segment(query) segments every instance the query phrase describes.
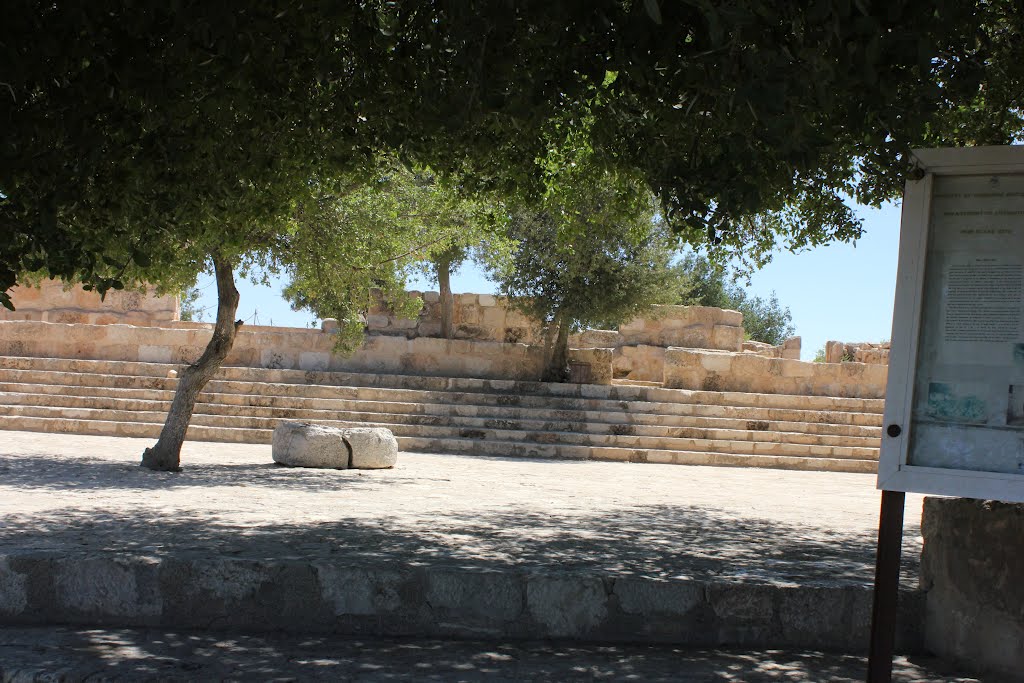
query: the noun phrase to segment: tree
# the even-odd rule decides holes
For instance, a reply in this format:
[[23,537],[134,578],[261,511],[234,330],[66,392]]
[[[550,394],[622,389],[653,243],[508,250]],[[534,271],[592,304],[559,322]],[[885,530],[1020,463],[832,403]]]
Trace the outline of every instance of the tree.
[[197,287],[195,282],[183,290],[179,297],[180,301],[180,307],[179,320],[189,322],[202,322],[204,310],[198,307],[198,303],[201,296],[201,290]]
[[636,177],[656,192],[668,222],[690,242],[763,260],[778,239],[791,248],[857,238],[860,225],[841,200],[847,193],[871,204],[899,195],[910,147],[969,142],[1003,143],[1021,134],[1021,8],[1013,1],[905,0],[893,3],[679,3],[600,1],[586,4],[494,0],[346,3],[286,0],[244,6],[189,0],[118,5],[12,0],[0,31],[0,63],[9,64],[0,88],[0,303],[11,305],[7,290],[31,271],[105,290],[144,280],[176,292],[208,264],[215,272],[219,301],[213,338],[199,362],[184,372],[161,439],[143,460],[147,466],[175,470],[195,396],[230,351],[235,335],[233,267],[272,262],[279,236],[289,231],[297,203],[312,200],[310,182],[343,176],[385,148],[447,176],[462,174],[466,186],[536,198],[548,192],[543,164],[551,151],[543,131],[586,119],[596,169]]
[[783,307],[774,292],[766,299],[751,295],[736,282],[736,275],[702,257],[690,252],[675,266],[688,284],[688,291],[678,302],[684,304],[715,307],[740,311],[743,315],[743,326],[748,339],[778,345],[794,334],[795,330],[792,325],[792,317],[788,307]]
[[547,205],[542,208],[519,207],[513,211],[507,230],[514,244],[508,265],[490,271],[501,292],[513,307],[543,324],[547,331],[549,349],[543,379],[547,381],[564,381],[567,376],[568,342],[570,333],[589,327],[613,327],[650,309],[656,304],[673,302],[679,295],[680,280],[670,265],[675,241],[662,221],[655,220],[653,205],[633,216],[627,225],[620,224],[620,215],[607,209],[615,201],[612,188],[601,194],[590,195],[590,211],[578,213],[561,212],[564,207]]

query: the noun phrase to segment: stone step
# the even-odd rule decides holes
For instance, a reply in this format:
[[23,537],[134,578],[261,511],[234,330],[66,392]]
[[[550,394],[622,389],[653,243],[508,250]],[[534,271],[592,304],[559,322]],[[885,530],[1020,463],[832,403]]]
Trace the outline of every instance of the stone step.
[[[426,417],[468,417],[502,421],[531,420],[563,423],[607,425],[607,430],[648,435],[672,435],[676,429],[719,429],[776,432],[809,435],[827,435],[856,439],[850,445],[877,447],[881,434],[881,428],[852,425],[838,425],[825,422],[801,422],[754,420],[740,417],[709,417],[689,415],[667,415],[618,411],[556,411],[518,407],[376,401],[353,399],[332,399],[285,396],[241,394],[221,394],[205,392],[199,395],[200,404],[255,408],[273,408],[285,410],[309,410],[387,413],[398,415],[422,415]],[[45,396],[63,396],[115,401],[142,400],[168,402],[173,398],[173,391],[167,390],[8,383],[0,383],[0,393]]]
[[[339,427],[360,426],[380,426],[389,428],[398,436],[437,439],[459,438],[486,442],[497,451],[493,455],[502,455],[500,443],[525,443],[559,447],[552,457],[592,458],[590,448],[601,447],[622,451],[648,450],[689,451],[746,455],[766,455],[808,458],[847,459],[874,461],[877,457],[877,449],[869,448],[797,444],[774,441],[715,440],[690,438],[645,437],[605,434],[589,434],[577,432],[524,431],[500,429],[465,429],[428,425],[413,425],[324,419],[317,422]],[[0,405],[0,416],[57,417],[73,420],[96,420],[110,422],[143,422],[162,424],[167,416],[165,411],[121,410],[20,405]],[[196,412],[190,423],[197,426],[254,429],[272,431],[280,419],[258,417],[213,415]],[[628,457],[603,459],[632,459]]]
[[[692,451],[653,451],[623,448],[569,446],[519,442],[495,442],[464,438],[437,438],[396,436],[401,451],[497,457],[516,457],[581,460],[588,459],[639,463],[644,462],[670,464],[769,468],[816,471],[874,473],[877,469],[875,460],[788,456],[768,454],[736,454]],[[64,417],[35,417],[6,414],[0,422],[0,429],[149,438],[158,438],[162,425],[158,422],[96,420]],[[214,427],[191,423],[187,433],[189,440],[200,441],[244,443],[271,443],[272,430],[230,427]]]
[[[217,377],[224,380],[280,384],[312,384],[335,386],[411,389],[422,391],[445,391],[520,394],[566,398],[586,398],[650,402],[696,402],[707,405],[752,405],[771,408],[792,408],[806,410],[831,410],[881,414],[884,409],[884,400],[870,399],[681,390],[658,387],[613,385],[609,386],[418,376],[364,373],[287,370],[228,366],[220,368]],[[180,369],[181,365],[158,363],[144,363],[121,361],[100,361],[0,356],[0,369],[65,371],[89,374],[141,376],[166,379],[167,371]]]
[[[800,422],[819,422],[874,427],[881,427],[881,414],[868,413],[705,404],[640,401],[622,401],[587,398],[555,398],[547,396],[429,391],[364,387],[354,387],[212,380],[205,389],[211,393],[232,393],[317,398],[375,400],[394,402],[506,406],[552,410],[583,410],[639,412],[673,415],[686,415]],[[152,389],[170,391],[176,387],[176,379],[142,376],[112,376],[89,373],[71,373],[28,370],[0,370],[0,383],[48,384],[119,388]]]
[[[250,403],[221,403],[223,398],[235,398],[239,395],[212,394],[196,405],[196,413],[209,415],[238,416],[315,421],[334,420],[391,424],[444,426],[458,430],[500,429],[534,432],[581,432],[593,435],[611,435],[619,437],[719,439],[802,444],[817,446],[836,446],[878,449],[878,437],[863,437],[764,429],[751,429],[748,421],[739,428],[675,427],[583,421],[568,421],[548,416],[549,420],[481,417],[456,414],[434,414],[415,412],[415,404],[405,404],[410,413],[338,408],[305,408],[282,405],[261,406]],[[165,414],[170,407],[171,391],[158,399],[115,398],[108,396],[78,396],[65,393],[29,393],[35,385],[21,385],[26,392],[6,392],[0,389],[0,404],[72,408],[109,409],[124,411],[155,411]]]

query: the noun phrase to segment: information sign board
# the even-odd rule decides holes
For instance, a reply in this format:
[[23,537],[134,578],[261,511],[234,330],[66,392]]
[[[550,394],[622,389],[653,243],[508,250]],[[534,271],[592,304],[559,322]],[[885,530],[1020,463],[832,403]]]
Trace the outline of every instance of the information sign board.
[[914,152],[922,176],[907,183],[902,214],[899,264],[886,403],[878,479],[880,489],[1024,502],[1024,146],[921,150]]

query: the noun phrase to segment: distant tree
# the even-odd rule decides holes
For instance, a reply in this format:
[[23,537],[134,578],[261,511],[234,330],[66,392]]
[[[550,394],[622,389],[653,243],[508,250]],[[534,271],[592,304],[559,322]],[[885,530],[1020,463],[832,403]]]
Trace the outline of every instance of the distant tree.
[[201,293],[200,289],[193,284],[180,293],[180,303],[179,320],[189,322],[201,322],[203,319],[203,314],[204,310],[198,306]]
[[562,212],[550,205],[542,209],[521,207],[513,210],[507,231],[515,242],[505,268],[490,271],[501,293],[507,297],[512,307],[541,322],[548,338],[548,353],[543,379],[547,381],[564,381],[567,376],[568,341],[570,333],[589,327],[611,327],[633,318],[658,304],[674,302],[679,296],[681,282],[671,264],[675,241],[662,221],[656,221],[652,203],[625,222],[615,212],[605,215],[606,208],[615,202],[608,193],[589,195],[590,212]]
[[296,309],[305,308],[319,317],[338,318],[341,328],[336,347],[340,351],[351,351],[362,339],[363,329],[360,314],[383,299],[398,314],[414,317],[422,300],[407,296],[405,289],[407,275],[417,271],[434,278],[440,284],[442,309],[442,334],[450,338],[453,306],[450,275],[482,241],[495,242],[494,220],[485,200],[464,194],[456,184],[444,181],[426,169],[414,170],[393,156],[380,157],[373,172],[361,180],[332,187],[318,186],[313,199],[298,204],[293,232],[283,239],[288,247],[279,249],[281,266],[291,278],[283,293]]
[[815,353],[813,360],[813,362],[818,363],[824,363],[826,360],[826,350],[825,346],[821,346]]
[[677,267],[689,283],[689,291],[680,303],[736,310],[743,314],[744,331],[748,339],[778,345],[794,334],[795,330],[792,324],[792,318],[789,308],[781,305],[775,293],[771,293],[767,299],[751,295],[731,277],[727,270],[691,252],[684,257]]

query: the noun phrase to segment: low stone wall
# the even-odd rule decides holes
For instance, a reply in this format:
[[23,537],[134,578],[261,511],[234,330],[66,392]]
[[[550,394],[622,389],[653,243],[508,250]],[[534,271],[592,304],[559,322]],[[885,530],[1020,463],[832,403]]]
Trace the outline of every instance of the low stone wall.
[[800,360],[802,342],[801,337],[797,336],[786,339],[782,344],[775,346],[767,343],[749,340],[742,343],[742,351],[759,355],[771,358],[785,358],[795,360]]
[[[508,308],[500,297],[482,294],[454,294],[453,327],[455,339],[512,343],[540,343],[540,330],[536,322],[516,311]],[[371,335],[402,336],[412,338],[441,336],[441,316],[440,297],[437,292],[414,292],[410,295],[422,297],[424,304],[417,319],[408,319],[396,316],[381,305],[366,314],[367,333]]]
[[[404,374],[495,379],[538,380],[544,366],[543,348],[521,344],[381,336],[368,337],[362,347],[350,357],[332,353],[333,335],[314,329],[250,326],[243,326],[225,364],[231,366]],[[29,321],[0,321],[0,355],[149,362],[188,363],[198,359],[212,335],[212,324],[176,323],[167,327],[115,325],[64,324]],[[610,376],[610,357],[606,374]]]
[[830,363],[851,362],[888,365],[890,346],[889,342],[874,343],[864,342],[853,342],[827,341],[825,348],[825,362]]
[[956,498],[929,498],[925,499],[922,520],[923,545],[920,586],[926,591],[925,642],[927,649],[938,655],[999,676],[998,681],[1024,680],[1024,505]]
[[864,398],[884,398],[887,373],[887,366],[858,363],[831,364],[807,362],[782,358],[768,358],[750,353],[735,353],[679,348],[670,348],[665,351],[664,370],[664,385],[668,388],[699,390]]
[[583,364],[587,366],[587,379],[585,383],[603,385],[611,385],[613,376],[612,365],[614,349],[596,348],[589,348],[585,349],[570,349],[568,355],[569,364]]
[[[663,347],[674,346],[740,351],[743,343],[742,314],[736,311],[696,306],[657,306],[652,313],[624,324],[616,330],[587,330],[570,338],[570,346],[574,348],[614,348],[643,345]],[[453,326],[455,339],[538,344],[542,342],[537,322],[508,307],[504,297],[480,294],[455,294],[454,299]],[[367,331],[369,335],[403,336],[410,338],[441,336],[440,299],[438,292],[410,292],[423,299],[424,304],[418,319],[406,319],[396,316],[381,306],[366,315]]]
[[102,300],[98,293],[84,290],[78,285],[66,290],[62,282],[47,279],[38,287],[14,287],[10,293],[16,310],[12,312],[0,306],[0,320],[26,320],[65,323],[151,325],[159,325],[178,320],[180,309],[177,297],[169,296],[158,296],[151,290],[147,293],[128,291],[109,290]]

